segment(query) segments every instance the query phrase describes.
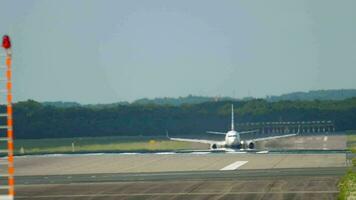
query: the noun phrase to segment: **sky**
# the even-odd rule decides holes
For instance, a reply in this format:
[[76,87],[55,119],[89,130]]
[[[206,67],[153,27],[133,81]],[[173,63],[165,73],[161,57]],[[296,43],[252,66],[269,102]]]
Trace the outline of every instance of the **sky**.
[[0,34],[10,34],[13,45],[13,81],[15,102],[30,99],[38,101],[75,101],[81,103],[106,103],[122,101],[132,101],[140,98],[173,97],[192,95],[211,96],[229,96],[239,98],[248,96],[261,97],[299,91],[305,91],[323,89],[345,89],[356,88],[356,11],[356,1],[352,0],[335,1],[331,0],[267,0],[221,0],[217,1],[201,0],[177,0],[173,1],[159,0],[141,1],[131,0],[75,0],[48,1],[44,0],[1,0],[0,25]]

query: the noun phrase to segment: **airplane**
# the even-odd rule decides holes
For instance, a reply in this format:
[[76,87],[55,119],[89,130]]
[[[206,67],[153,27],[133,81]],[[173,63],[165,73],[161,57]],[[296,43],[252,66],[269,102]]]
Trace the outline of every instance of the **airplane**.
[[290,134],[275,136],[266,137],[262,138],[258,138],[247,140],[241,140],[241,139],[240,135],[243,134],[257,132],[258,130],[249,131],[245,131],[239,132],[235,130],[234,125],[234,108],[232,103],[231,108],[231,128],[227,133],[211,131],[207,131],[207,133],[222,135],[225,135],[225,140],[223,141],[216,141],[199,139],[177,138],[173,138],[168,136],[168,132],[167,131],[167,136],[170,140],[177,141],[192,142],[208,144],[210,145],[210,149],[213,150],[235,149],[239,150],[250,149],[254,149],[255,147],[255,143],[258,141],[268,140],[282,138],[295,136],[299,133],[300,127],[298,127],[298,131],[294,134]]

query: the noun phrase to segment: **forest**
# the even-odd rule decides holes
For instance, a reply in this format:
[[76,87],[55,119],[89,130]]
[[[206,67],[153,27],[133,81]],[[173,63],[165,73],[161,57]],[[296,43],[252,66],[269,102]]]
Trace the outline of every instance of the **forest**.
[[20,139],[49,138],[57,138],[99,136],[164,136],[168,130],[171,135],[195,135],[204,134],[206,130],[226,131],[229,127],[230,121],[230,107],[233,102],[235,109],[235,123],[246,122],[291,121],[324,120],[333,120],[337,131],[356,129],[356,97],[343,100],[284,101],[272,102],[262,99],[207,102],[196,104],[169,105],[147,104],[132,104],[104,106],[95,107],[75,105],[77,106],[59,107],[45,104],[31,100],[20,102],[14,104],[14,125],[15,137]]

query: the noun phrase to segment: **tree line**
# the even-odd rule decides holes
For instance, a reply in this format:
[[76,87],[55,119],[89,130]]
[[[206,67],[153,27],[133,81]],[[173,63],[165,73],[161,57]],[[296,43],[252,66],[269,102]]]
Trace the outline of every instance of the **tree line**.
[[287,101],[269,102],[263,99],[257,99],[242,101],[229,101],[207,102],[196,104],[183,104],[178,106],[168,105],[146,104],[142,105],[138,104],[119,105],[107,107],[89,107],[85,106],[63,107],[58,107],[44,104],[31,100],[20,102],[14,104],[14,126],[15,138],[53,138],[76,137],[99,136],[134,136],[138,135],[149,136],[164,136],[168,130],[171,135],[191,135],[204,134],[206,130],[227,130],[230,124],[230,107],[233,102],[235,109],[235,123],[250,122],[285,121],[333,120],[337,130],[343,130],[356,129],[356,97],[344,100],[336,101],[332,100],[296,101]]

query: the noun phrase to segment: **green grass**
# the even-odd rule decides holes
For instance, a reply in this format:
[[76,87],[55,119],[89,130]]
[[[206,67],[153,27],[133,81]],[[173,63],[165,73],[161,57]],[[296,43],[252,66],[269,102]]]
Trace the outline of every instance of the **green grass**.
[[30,154],[53,153],[73,153],[72,142],[74,145],[74,152],[80,153],[81,152],[97,152],[134,151],[167,151],[171,150],[192,149],[202,149],[207,148],[201,145],[192,143],[167,140],[163,138],[134,137],[88,137],[84,138],[72,138],[50,139],[37,139],[19,140],[15,140],[15,154]]
[[351,170],[350,169],[344,177],[343,177],[339,183],[338,188],[339,186],[340,192],[338,198],[340,200],[344,200],[351,199],[351,197],[356,198],[356,172]]
[[356,153],[356,134],[354,133],[352,134],[348,134],[347,137],[347,146],[349,150],[353,153]]
[[[341,179],[338,186],[340,191],[338,198],[339,200],[343,200],[352,199],[350,198],[356,199],[356,158],[352,158],[352,165],[345,176]],[[355,133],[351,133],[347,135],[347,146],[349,150],[353,153],[356,153],[356,135]]]

